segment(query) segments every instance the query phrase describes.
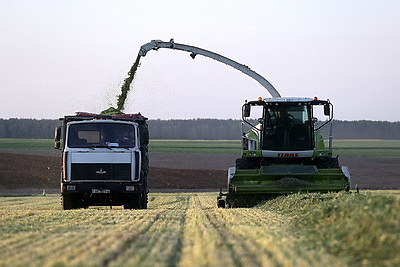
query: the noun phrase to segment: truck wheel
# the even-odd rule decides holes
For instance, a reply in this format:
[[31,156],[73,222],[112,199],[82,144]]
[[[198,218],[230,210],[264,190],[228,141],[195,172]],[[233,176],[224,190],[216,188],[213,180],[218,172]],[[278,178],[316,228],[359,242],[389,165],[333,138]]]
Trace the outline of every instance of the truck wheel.
[[142,192],[139,198],[139,203],[138,208],[141,209],[147,209],[148,196],[147,181],[147,176],[146,172],[142,172],[143,186]]
[[142,209],[147,209],[148,197],[148,193],[147,191],[143,194],[142,199]]
[[62,201],[62,206],[63,210],[77,209],[78,207],[77,203],[76,198],[70,195],[63,195],[61,199]]
[[147,209],[147,192],[140,194],[137,198],[137,203],[136,201],[135,208],[138,209]]
[[135,196],[132,196],[128,197],[125,201],[124,206],[123,204],[124,209],[135,209],[135,208],[137,204],[137,198]]

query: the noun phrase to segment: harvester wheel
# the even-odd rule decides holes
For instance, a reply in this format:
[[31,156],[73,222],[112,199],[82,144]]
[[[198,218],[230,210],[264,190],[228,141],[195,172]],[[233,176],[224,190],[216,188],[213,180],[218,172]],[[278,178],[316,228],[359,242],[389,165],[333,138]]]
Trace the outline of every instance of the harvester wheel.
[[260,167],[260,160],[257,158],[240,158],[236,159],[236,168],[239,169],[256,169]]
[[345,191],[348,192],[350,191],[350,184],[349,184],[345,186]]
[[219,199],[218,202],[218,208],[225,208],[226,207],[226,203],[224,199]]

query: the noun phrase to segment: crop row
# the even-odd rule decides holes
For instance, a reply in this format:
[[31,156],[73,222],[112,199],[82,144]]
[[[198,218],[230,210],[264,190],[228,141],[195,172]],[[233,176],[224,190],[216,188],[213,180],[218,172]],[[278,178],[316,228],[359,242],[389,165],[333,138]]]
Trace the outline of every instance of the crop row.
[[[221,209],[216,208],[216,193],[192,193],[160,194],[151,193],[149,197],[149,208],[145,210],[124,210],[120,207],[94,207],[63,212],[60,208],[58,195],[38,196],[18,196],[0,197],[0,266],[30,266],[34,265],[55,266],[120,266],[124,265],[141,266],[222,266],[319,266],[323,265],[336,266],[354,265],[384,261],[388,265],[398,264],[400,259],[394,251],[400,249],[399,236],[399,198],[382,193],[371,196],[351,194],[301,195],[282,197],[253,208]],[[382,258],[374,251],[387,251]],[[349,203],[352,203],[354,210],[349,210]],[[362,231],[369,235],[358,236]]]

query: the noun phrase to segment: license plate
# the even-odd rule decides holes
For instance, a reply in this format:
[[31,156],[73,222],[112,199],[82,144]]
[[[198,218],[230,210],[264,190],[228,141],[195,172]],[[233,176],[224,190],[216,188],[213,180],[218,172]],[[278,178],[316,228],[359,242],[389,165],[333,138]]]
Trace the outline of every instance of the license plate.
[[110,189],[92,189],[92,193],[94,193],[99,194],[97,193],[103,194],[110,193]]

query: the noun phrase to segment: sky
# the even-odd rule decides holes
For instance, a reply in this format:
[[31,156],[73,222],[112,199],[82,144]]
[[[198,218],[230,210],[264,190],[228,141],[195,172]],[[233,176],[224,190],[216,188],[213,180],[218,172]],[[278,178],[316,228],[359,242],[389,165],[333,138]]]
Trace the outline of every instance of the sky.
[[[116,104],[116,97],[120,92],[120,88],[142,45],[154,39],[168,41],[172,38],[177,42],[202,48],[218,53],[248,66],[271,82],[282,96],[317,97],[333,102],[335,120],[350,120],[400,121],[399,103],[400,51],[400,0],[239,0],[168,1],[76,0],[63,1],[57,0],[0,0],[0,118],[21,118],[54,119],[80,111],[97,113]],[[149,52],[142,59],[125,106],[125,113],[139,112],[151,119],[185,119],[200,118],[241,119],[241,107],[245,100],[255,100],[259,97],[270,97],[269,93],[255,80],[228,66],[198,55],[194,60],[185,52],[167,49]]]

